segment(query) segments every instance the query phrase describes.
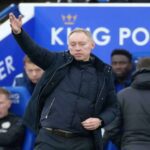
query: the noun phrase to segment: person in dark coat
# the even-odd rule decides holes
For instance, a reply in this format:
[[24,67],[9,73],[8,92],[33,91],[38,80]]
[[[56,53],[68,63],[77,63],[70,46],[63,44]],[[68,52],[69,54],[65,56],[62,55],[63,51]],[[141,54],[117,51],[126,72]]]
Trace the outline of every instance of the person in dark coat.
[[22,148],[23,140],[24,142],[25,129],[22,123],[22,119],[17,116],[16,115],[9,112],[9,108],[11,107],[10,93],[5,89],[0,87],[0,150],[21,150]]
[[80,150],[102,150],[102,145],[101,128],[111,122],[116,117],[117,104],[115,90],[113,84],[111,67],[103,62],[93,54],[91,52],[94,47],[94,42],[89,31],[82,29],[75,29],[69,34],[68,41],[69,52],[52,52],[40,47],[31,40],[21,27],[21,16],[17,19],[12,13],[8,16],[10,17],[10,22],[14,37],[24,51],[36,65],[42,68],[45,72],[44,74],[36,86],[30,101],[24,117],[24,123],[34,131],[37,133],[36,143],[34,150]]
[[137,66],[136,72],[133,74],[132,78],[132,82],[130,87],[124,89],[118,93],[118,99],[120,107],[120,114],[115,121],[109,130],[107,128],[107,133],[112,141],[117,146],[119,150],[149,150],[150,148],[150,108],[149,110],[150,104],[150,57],[146,58],[142,58],[138,61]]
[[[114,49],[111,54],[111,61],[112,69],[114,77],[114,83],[116,91],[117,92],[118,92],[127,87],[130,86],[131,82],[131,76],[133,72],[135,69],[135,64],[134,64],[132,59],[132,55],[128,50],[124,49]],[[108,149],[106,148],[110,146],[108,145],[112,145],[111,141],[109,139],[109,135],[107,138],[107,127],[109,131],[109,129],[113,123],[113,122],[106,126],[105,125],[105,130],[103,138],[104,144],[104,149]]]

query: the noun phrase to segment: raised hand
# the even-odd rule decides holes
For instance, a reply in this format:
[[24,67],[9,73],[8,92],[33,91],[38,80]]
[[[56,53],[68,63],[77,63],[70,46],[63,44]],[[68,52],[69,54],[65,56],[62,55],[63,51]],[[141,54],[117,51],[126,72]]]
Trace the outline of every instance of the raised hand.
[[19,15],[19,17],[17,19],[13,13],[10,13],[9,15],[10,25],[12,30],[14,34],[18,34],[21,33],[22,21],[22,15]]

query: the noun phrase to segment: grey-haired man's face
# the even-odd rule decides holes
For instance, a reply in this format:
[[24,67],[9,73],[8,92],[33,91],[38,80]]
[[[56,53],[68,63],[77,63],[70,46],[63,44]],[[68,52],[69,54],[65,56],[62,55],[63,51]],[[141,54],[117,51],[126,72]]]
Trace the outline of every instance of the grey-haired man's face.
[[92,50],[94,47],[94,43],[85,33],[81,32],[75,32],[73,33],[69,36],[68,45],[69,50],[71,55],[77,60],[82,61],[88,61],[90,57],[90,54]]

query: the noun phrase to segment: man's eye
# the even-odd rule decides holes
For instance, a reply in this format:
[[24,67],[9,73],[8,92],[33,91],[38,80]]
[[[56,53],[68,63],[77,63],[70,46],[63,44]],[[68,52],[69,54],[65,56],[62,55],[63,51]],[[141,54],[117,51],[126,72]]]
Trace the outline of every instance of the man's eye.
[[87,43],[80,43],[81,46],[83,46]]
[[75,44],[71,44],[71,46],[75,46]]

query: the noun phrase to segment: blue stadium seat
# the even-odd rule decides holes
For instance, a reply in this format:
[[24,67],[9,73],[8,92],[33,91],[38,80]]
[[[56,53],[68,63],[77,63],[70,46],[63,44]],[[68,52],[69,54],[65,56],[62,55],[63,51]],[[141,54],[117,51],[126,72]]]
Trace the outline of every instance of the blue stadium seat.
[[105,150],[118,150],[114,144],[110,141],[109,141],[107,146]]
[[32,131],[27,128],[26,129],[26,136],[23,146],[23,150],[33,150],[35,138],[35,136]]
[[11,94],[12,105],[10,109],[10,111],[21,117],[22,117],[24,113],[29,100],[31,96],[27,89],[23,87],[16,87],[8,86],[10,87],[5,87]]
[[[10,112],[11,112],[21,117],[22,117],[25,111],[27,105],[31,96],[27,89],[23,87],[14,87],[11,86],[7,87],[3,87],[6,89],[11,93],[12,107],[11,105]],[[26,133],[25,140],[23,146],[23,150],[33,150],[33,148],[35,136],[27,127],[26,129]]]

